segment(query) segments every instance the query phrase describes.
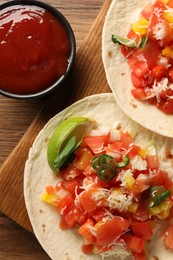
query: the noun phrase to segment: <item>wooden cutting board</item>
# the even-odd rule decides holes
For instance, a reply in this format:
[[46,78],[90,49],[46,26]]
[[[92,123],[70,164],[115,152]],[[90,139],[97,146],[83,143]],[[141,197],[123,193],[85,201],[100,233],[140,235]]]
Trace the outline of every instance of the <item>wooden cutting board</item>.
[[43,107],[17,145],[10,155],[3,164],[1,168],[0,177],[0,211],[28,230],[32,230],[25,206],[23,194],[23,178],[24,166],[27,159],[29,150],[36,136],[50,118],[67,106],[84,97],[90,95],[97,93],[110,92],[110,90],[106,81],[104,69],[102,64],[101,51],[101,44],[102,28],[106,14],[112,0],[106,0],[96,20],[93,25],[89,34],[83,42],[77,53],[76,59],[72,74],[65,86],[52,94],[49,99]]

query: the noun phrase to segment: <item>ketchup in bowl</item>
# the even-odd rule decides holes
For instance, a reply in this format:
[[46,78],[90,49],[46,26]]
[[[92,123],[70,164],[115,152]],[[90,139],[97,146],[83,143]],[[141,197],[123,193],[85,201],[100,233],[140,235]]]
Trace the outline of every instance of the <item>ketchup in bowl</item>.
[[26,4],[17,4],[2,9],[0,12],[0,90],[18,95],[28,95],[42,92],[51,86],[56,82],[61,80],[66,73],[69,65],[69,58],[71,54],[71,42],[68,33],[63,24],[56,16],[41,6]]

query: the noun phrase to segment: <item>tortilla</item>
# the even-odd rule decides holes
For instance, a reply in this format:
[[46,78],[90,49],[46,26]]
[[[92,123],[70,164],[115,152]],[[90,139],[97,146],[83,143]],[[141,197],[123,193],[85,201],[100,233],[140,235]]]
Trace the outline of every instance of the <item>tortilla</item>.
[[119,44],[114,44],[111,39],[112,34],[117,34],[121,36],[125,37],[133,24],[138,20],[140,12],[144,6],[147,2],[147,0],[133,0],[129,1],[123,0],[113,0],[109,10],[106,17],[105,23],[103,28],[102,41],[102,57],[106,75],[108,83],[113,93],[117,103],[123,111],[125,113],[132,119],[143,126],[155,132],[168,137],[173,137],[173,115],[167,115],[162,112],[153,105],[152,105],[147,102],[140,101],[134,98],[131,93],[131,89],[133,88],[130,75],[130,69],[124,57],[121,53]]
[[[73,230],[68,230],[64,231],[59,228],[59,216],[55,208],[43,202],[40,198],[44,191],[45,186],[52,184],[56,184],[60,179],[53,173],[48,164],[47,159],[47,144],[49,139],[57,125],[67,118],[74,116],[83,116],[92,118],[96,120],[99,126],[103,125],[110,127],[113,125],[124,130],[132,131],[135,136],[135,142],[142,146],[152,142],[155,144],[156,150],[161,164],[161,168],[167,170],[171,178],[173,179],[172,161],[173,149],[170,138],[165,138],[146,129],[134,122],[122,112],[115,102],[114,96],[110,93],[104,93],[87,97],[75,103],[58,114],[49,121],[38,135],[34,143],[29,152],[29,157],[26,163],[24,175],[24,195],[28,213],[34,232],[38,240],[44,249],[52,259],[57,260],[79,260],[93,260],[102,259],[101,256],[95,255],[92,256],[83,254],[81,250],[82,238]],[[173,254],[170,250],[165,250],[157,233],[151,245],[150,259],[165,259],[170,260],[173,258]],[[117,248],[117,255],[110,259],[131,259],[128,252],[121,248]],[[155,249],[156,244],[159,248]],[[160,232],[160,228],[158,228],[158,232]],[[153,258],[157,256],[159,258]]]

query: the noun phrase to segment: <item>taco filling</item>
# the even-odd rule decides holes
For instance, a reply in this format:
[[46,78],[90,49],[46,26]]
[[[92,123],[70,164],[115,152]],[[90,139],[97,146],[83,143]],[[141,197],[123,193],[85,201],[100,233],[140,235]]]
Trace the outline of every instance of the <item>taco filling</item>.
[[58,175],[61,179],[56,185],[46,185],[42,200],[57,208],[57,212],[61,217],[60,225],[61,229],[70,229],[74,228],[83,238],[82,251],[86,254],[100,254],[102,257],[113,256],[117,250],[125,250],[135,259],[147,259],[148,255],[148,247],[155,231],[155,227],[160,223],[164,223],[165,227],[160,235],[165,248],[173,251],[173,225],[169,224],[169,221],[173,215],[173,183],[168,174],[165,170],[161,170],[159,161],[155,147],[152,142],[142,147],[134,142],[133,134],[118,127],[112,127],[108,129],[105,127],[94,129],[89,129],[81,139],[79,145],[72,144],[75,149],[69,149],[69,143],[76,139],[76,136],[72,136],[63,149],[67,151],[73,151],[72,159],[57,169]]
[[131,79],[133,86],[131,92],[134,97],[135,98],[144,102],[148,101],[166,114],[173,114],[173,0],[156,0],[154,3],[148,2],[141,11],[139,20],[133,25],[125,38],[115,34],[112,35],[112,42],[121,44],[121,51],[126,59],[131,71]]

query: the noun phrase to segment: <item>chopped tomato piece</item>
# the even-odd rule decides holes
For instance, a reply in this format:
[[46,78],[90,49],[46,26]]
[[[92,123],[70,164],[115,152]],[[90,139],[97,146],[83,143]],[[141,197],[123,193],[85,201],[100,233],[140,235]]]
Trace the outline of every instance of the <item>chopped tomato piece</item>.
[[153,155],[147,155],[146,158],[147,163],[148,167],[148,168],[153,169],[158,169],[159,167],[159,161],[157,156]]
[[93,228],[95,224],[93,220],[89,218],[79,229],[78,231],[80,235],[81,234],[82,235],[84,239],[84,243],[87,244],[91,244],[95,243],[96,237],[94,236],[92,231],[91,230],[92,226]]
[[153,11],[153,7],[154,8],[152,4],[151,3],[147,3],[144,7],[142,11],[141,12],[142,16],[146,19],[149,20],[151,15]]
[[173,69],[170,69],[168,72],[168,77],[171,83],[173,83]]
[[131,75],[131,79],[134,87],[139,88],[143,88],[146,84],[146,80],[142,77],[138,77],[132,69]]
[[71,208],[67,211],[65,216],[64,217],[67,224],[68,228],[72,228],[76,225],[74,224],[83,225],[85,223],[88,217],[88,215],[87,214],[79,204],[73,204]]
[[163,106],[163,109],[164,113],[169,114],[173,114],[173,99],[170,99],[166,102],[165,103]]
[[173,8],[173,0],[169,0],[167,4],[169,7]]
[[78,169],[84,171],[86,171],[84,170],[88,167],[86,166],[90,166],[90,162],[92,158],[93,157],[91,153],[88,149],[84,148],[77,150],[76,154],[76,158],[74,162],[74,166]]
[[128,148],[131,143],[133,142],[132,137],[128,132],[125,132],[125,133],[121,131],[120,134],[120,140],[122,143],[124,148]]
[[134,236],[132,236],[131,241],[129,245],[129,249],[133,250],[131,251],[139,254],[144,250],[145,242],[144,240],[138,237]]
[[94,200],[92,197],[92,195],[94,191],[93,189],[88,189],[90,190],[87,190],[81,193],[79,199],[80,197],[80,202],[85,211],[89,212],[94,211],[97,207],[98,201]]
[[138,88],[134,89],[131,89],[131,92],[134,97],[134,98],[138,99],[142,99],[146,98],[146,94],[144,88]]
[[146,62],[139,61],[133,69],[133,71],[138,78],[139,76],[139,78],[145,75],[149,70]]
[[114,218],[105,222],[98,223],[97,226],[97,241],[99,245],[104,246],[111,244],[114,241],[120,236],[128,229],[129,225],[129,221],[121,217],[119,217],[115,216]]
[[173,224],[169,226],[166,230],[163,235],[163,241],[166,247],[172,250],[173,250]]
[[95,221],[99,222],[100,221],[105,217],[107,216],[107,213],[105,208],[98,208],[92,212],[91,213],[91,214],[93,218],[94,220],[95,218]]
[[75,192],[76,188],[80,186],[79,182],[78,181],[74,179],[75,180],[70,180],[63,183],[63,185],[66,191],[67,190],[73,197],[75,194]]
[[135,33],[133,29],[132,29],[128,32],[127,37],[127,38],[135,40],[136,44],[140,43],[141,38],[139,34]]
[[94,245],[92,244],[90,244],[86,245],[88,244],[83,244],[82,246],[82,250],[84,254],[93,254],[94,249]]
[[55,192],[55,188],[51,185],[47,186],[46,185],[46,190],[48,194],[54,194]]
[[57,209],[60,215],[64,215],[67,214],[67,213],[72,206],[74,202],[74,199],[73,199],[71,194],[69,194],[67,195],[61,199],[57,207]]
[[97,154],[103,152],[105,149],[105,147],[108,141],[108,136],[104,135],[105,136],[86,136],[83,138],[83,142],[91,149],[94,154]]
[[141,222],[137,223],[132,223],[131,226],[135,236],[139,237],[146,241],[150,240],[152,236],[153,232],[152,233],[152,229],[148,222]]
[[166,70],[165,66],[161,65],[158,65],[154,67],[151,72],[151,76],[156,79],[161,79],[164,75],[165,77],[166,71]]

